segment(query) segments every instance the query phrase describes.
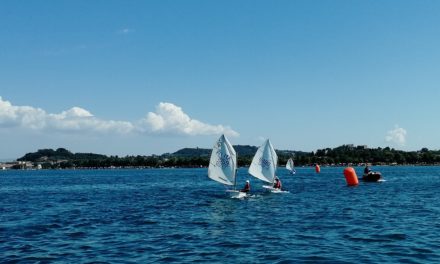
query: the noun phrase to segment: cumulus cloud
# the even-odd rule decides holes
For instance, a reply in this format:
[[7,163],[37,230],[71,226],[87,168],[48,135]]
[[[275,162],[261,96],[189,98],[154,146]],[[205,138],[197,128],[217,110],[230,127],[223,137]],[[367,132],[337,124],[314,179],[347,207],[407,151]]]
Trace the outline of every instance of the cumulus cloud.
[[122,121],[104,120],[95,117],[88,111],[79,107],[74,107],[66,111],[56,114],[47,113],[42,109],[29,106],[14,106],[8,101],[3,100],[0,96],[0,126],[7,127],[20,127],[33,130],[43,130],[48,129],[60,131],[103,132],[129,133],[134,129],[133,125],[129,122]]
[[16,106],[4,100],[0,96],[0,127],[19,127],[32,130],[45,130],[67,132],[89,132],[126,134],[136,132],[140,132],[156,134],[164,134],[199,135],[226,134],[232,136],[238,136],[238,133],[229,127],[220,125],[211,125],[191,118],[179,107],[171,103],[161,103],[158,105],[155,113],[149,112],[145,118],[137,122],[106,120],[100,119],[87,110],[79,107],[74,107],[56,114],[48,113],[42,109],[29,106]]
[[67,131],[91,131],[104,133],[113,132],[124,134],[129,133],[134,130],[134,126],[129,122],[124,121],[102,120],[95,117],[88,111],[79,107],[74,107],[66,111],[61,112],[60,114],[49,114],[47,117],[47,121],[48,127],[54,128],[58,130]]
[[397,125],[396,125],[394,129],[387,132],[387,135],[385,139],[388,142],[390,142],[400,146],[404,146],[406,142],[406,138],[407,132],[404,128],[402,128]]
[[4,101],[0,96],[0,126],[6,127],[21,126],[33,129],[40,129],[45,126],[45,118],[46,114],[44,110],[28,106],[14,106],[8,101]]
[[136,30],[129,28],[124,28],[120,29],[116,32],[119,34],[129,34],[134,32]]
[[140,126],[143,131],[155,133],[177,134],[192,135],[201,135],[224,134],[231,136],[238,136],[239,134],[228,126],[207,124],[189,117],[182,109],[182,108],[171,103],[161,102],[157,107],[155,112],[149,112],[144,120],[142,120]]

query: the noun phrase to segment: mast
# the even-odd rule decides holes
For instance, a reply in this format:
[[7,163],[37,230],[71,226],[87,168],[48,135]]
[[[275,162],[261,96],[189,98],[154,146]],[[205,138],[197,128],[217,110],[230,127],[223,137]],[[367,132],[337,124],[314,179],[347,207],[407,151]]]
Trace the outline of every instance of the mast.
[[[274,180],[276,176],[277,178],[276,173],[278,166],[278,160],[277,158],[275,165],[274,178]],[[276,154],[276,150],[274,149],[275,154]]]
[[270,149],[271,151],[274,150],[272,151],[276,154],[275,155],[271,155],[272,161],[272,162],[274,165],[274,173],[273,178],[272,185],[273,187],[276,177],[276,173],[278,165],[278,158],[275,163],[275,159],[274,161],[276,155],[277,155],[275,150],[272,145],[270,141],[268,139]]
[[235,168],[234,175],[234,192],[236,189],[236,182],[237,168]]

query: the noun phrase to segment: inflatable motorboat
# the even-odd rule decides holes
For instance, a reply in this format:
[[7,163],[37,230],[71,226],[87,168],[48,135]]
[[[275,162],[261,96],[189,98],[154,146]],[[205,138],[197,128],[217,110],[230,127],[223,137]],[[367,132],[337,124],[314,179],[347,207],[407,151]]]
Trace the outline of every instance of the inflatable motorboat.
[[369,172],[368,174],[364,174],[362,177],[362,180],[368,182],[375,182],[379,181],[382,177],[381,173],[379,172]]

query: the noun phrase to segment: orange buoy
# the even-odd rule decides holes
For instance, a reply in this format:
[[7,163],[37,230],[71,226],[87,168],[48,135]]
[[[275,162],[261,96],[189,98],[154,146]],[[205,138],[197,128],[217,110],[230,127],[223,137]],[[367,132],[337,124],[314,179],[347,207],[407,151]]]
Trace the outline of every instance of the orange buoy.
[[315,166],[315,169],[316,173],[320,173],[320,167],[317,163]]
[[347,185],[351,186],[358,185],[359,183],[358,178],[355,171],[352,167],[348,167],[344,169],[344,174],[347,184]]

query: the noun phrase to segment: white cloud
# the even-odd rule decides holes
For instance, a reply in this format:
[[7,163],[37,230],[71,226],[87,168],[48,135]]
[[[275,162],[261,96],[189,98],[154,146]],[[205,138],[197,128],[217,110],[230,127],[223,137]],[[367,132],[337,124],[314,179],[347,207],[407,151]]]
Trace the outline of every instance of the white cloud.
[[393,143],[400,146],[404,146],[406,142],[406,138],[407,132],[404,128],[400,128],[397,124],[394,129],[387,132],[387,136],[385,138],[386,141],[389,142]]
[[103,120],[95,117],[88,111],[84,109],[78,107],[74,107],[70,109],[59,114],[49,114],[47,119],[50,126],[58,130],[71,131],[91,131],[104,133],[113,132],[124,134],[129,133],[133,131],[134,127],[130,122],[123,121]]
[[12,127],[17,126],[21,126],[26,127],[32,129],[39,129],[45,126],[45,111],[39,108],[35,108],[28,106],[14,106],[8,101],[4,101],[0,96],[0,126]]
[[118,30],[117,33],[120,34],[129,34],[134,32],[136,30],[129,28],[125,28]]
[[146,118],[141,121],[141,129],[146,132],[159,133],[173,134],[196,135],[202,135],[225,134],[231,136],[238,136],[239,134],[228,126],[218,125],[210,125],[194,119],[191,119],[182,109],[182,108],[171,103],[161,102],[157,107],[155,113],[151,112],[147,114]]
[[20,127],[33,130],[49,130],[66,131],[97,132],[106,133],[110,132],[123,133],[130,133],[134,128],[130,122],[107,120],[102,120],[93,116],[89,111],[78,107],[74,107],[59,114],[48,114],[42,109],[29,106],[14,106],[8,101],[4,101],[0,96],[0,126],[7,127]]
[[229,127],[220,125],[210,125],[191,118],[179,107],[171,103],[160,103],[157,107],[156,113],[149,112],[145,118],[135,123],[124,121],[104,120],[96,117],[87,110],[79,107],[73,107],[58,114],[48,113],[42,109],[29,106],[15,106],[0,97],[0,127],[20,127],[25,129],[36,130],[71,132],[84,132],[113,133],[126,134],[134,132],[143,132],[157,134],[164,134],[199,135],[226,134],[230,136],[236,136],[240,135]]
[[93,115],[88,111],[79,107],[73,107],[67,111],[63,111],[62,113],[57,116],[60,118],[64,118],[73,117],[71,118],[80,117],[92,117]]

